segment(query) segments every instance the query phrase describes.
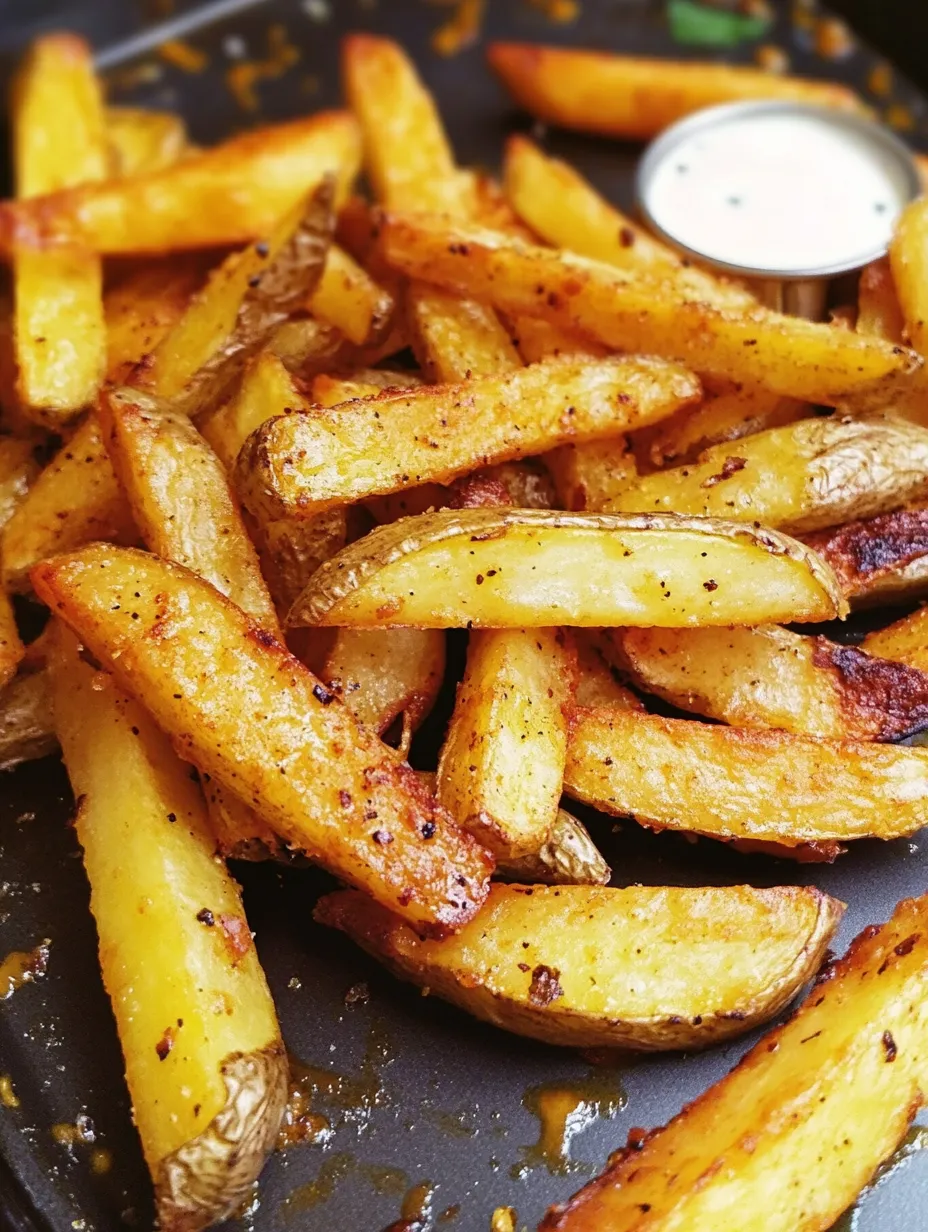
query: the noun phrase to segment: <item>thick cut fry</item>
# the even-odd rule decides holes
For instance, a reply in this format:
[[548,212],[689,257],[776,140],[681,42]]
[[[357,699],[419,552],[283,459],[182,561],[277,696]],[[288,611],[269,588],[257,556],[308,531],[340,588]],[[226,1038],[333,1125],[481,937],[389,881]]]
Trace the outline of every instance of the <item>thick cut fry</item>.
[[417,284],[409,288],[406,299],[406,309],[411,341],[417,359],[431,382],[447,383],[509,371],[521,367],[520,356],[492,309],[484,304],[462,298],[427,285]]
[[817,1232],[830,1227],[899,1144],[923,1100],[928,997],[928,899],[901,902],[887,925],[865,929],[822,981],[813,987],[798,1013],[758,1043],[728,1076],[688,1106],[668,1125],[612,1156],[609,1168],[563,1206],[550,1209],[541,1232],[715,1232],[724,1227],[743,1232]]
[[262,570],[279,617],[285,616],[316,570],[345,546],[351,537],[355,539],[353,510],[343,506],[328,510],[309,519],[280,518],[259,522],[249,518],[249,527],[257,548]]
[[920,671],[820,637],[807,637],[773,625],[752,629],[630,630],[608,634],[637,684],[683,709],[739,727],[772,728],[829,739],[895,741],[928,727],[928,677]]
[[[171,735],[179,753],[255,808],[294,849],[305,852],[349,882],[361,886],[427,933],[457,928],[475,913],[485,895],[491,860],[479,845],[456,826],[395,752],[361,729],[342,703],[276,641],[213,588],[179,566],[137,551],[96,545],[39,566],[32,573],[36,590],[120,683],[138,694],[161,727]],[[229,697],[248,697],[247,706],[229,706]]]
[[656,421],[698,396],[698,380],[682,368],[659,361],[621,358],[588,363],[577,360],[549,360],[506,375],[403,393],[389,393],[338,407],[282,416],[262,426],[245,444],[236,467],[237,483],[245,505],[255,514],[308,516],[329,507],[427,482],[446,482],[483,465],[524,457],[561,444],[616,435],[632,425]]
[[215,853],[199,788],[144,710],[78,657],[78,647],[69,634],[53,664],[54,713],[71,783],[79,802],[75,824],[91,889],[91,905],[99,936],[101,968],[119,1031],[135,1122],[154,1183],[160,1225],[170,1232],[192,1232],[229,1216],[247,1196],[276,1140],[287,1096],[287,1063],[274,1008],[242,908],[239,889]]
[[540,848],[535,852],[517,859],[500,862],[496,870],[503,879],[521,881],[533,884],[568,885],[607,885],[611,876],[611,869],[603,858],[583,824],[565,809],[559,809],[555,821]]
[[606,660],[600,648],[606,633],[574,631],[573,637],[577,658],[577,678],[573,701],[574,706],[584,707],[617,706],[640,711],[645,709],[641,700],[618,680],[616,671]]
[[24,500],[30,487],[41,470],[36,460],[36,447],[34,441],[10,437],[0,437],[0,530],[4,527]]
[[759,308],[744,312],[724,311],[684,296],[666,281],[544,248],[532,247],[496,233],[429,215],[387,214],[381,226],[379,245],[384,258],[398,271],[480,299],[505,312],[535,314],[568,331],[589,334],[612,347],[668,357],[690,365],[696,371],[763,388],[780,395],[828,405],[853,399],[855,407],[883,407],[911,387],[921,362],[917,354],[879,339]]
[[813,889],[786,887],[764,890],[745,887],[694,889],[635,886],[624,889],[578,886],[524,888],[495,885],[479,918],[454,938],[423,943],[404,922],[353,891],[323,897],[316,909],[316,919],[343,930],[400,977],[428,988],[478,1017],[518,1034],[574,1047],[615,1046],[646,1051],[699,1047],[739,1034],[776,1014],[817,969],[843,912],[843,905]]
[[825,741],[773,731],[745,730],[635,713],[617,707],[574,712],[564,786],[566,793],[614,815],[630,815],[649,828],[691,831],[718,838],[761,839],[792,847],[805,842],[838,841],[868,837],[890,839],[908,835],[928,824],[928,752],[900,746]]
[[201,261],[187,254],[181,261],[154,260],[141,263],[107,292],[104,299],[108,346],[107,375],[110,382],[124,382],[135,365],[153,351],[186,311],[192,297],[201,287],[209,268],[210,256]]
[[150,551],[184,565],[206,579],[271,633],[279,634],[276,613],[226,474],[219,459],[185,416],[164,407],[148,396],[129,389],[104,392],[97,409],[108,451],[126,494],[135,524]]
[[567,747],[567,705],[573,690],[574,665],[563,634],[553,629],[474,630],[469,640],[466,672],[458,690],[456,703],[438,765],[437,792],[439,800],[462,825],[481,840],[498,859],[507,861],[539,851],[557,818]]
[[861,273],[858,296],[857,330],[861,333],[872,334],[899,345],[904,340],[905,324],[888,257],[869,264]]
[[183,249],[240,244],[268,233],[288,209],[328,173],[336,175],[338,198],[344,197],[359,168],[360,140],[356,122],[348,112],[335,111],[246,132],[210,150],[192,156],[155,173],[82,186],[32,200],[3,204],[0,208],[0,241],[8,248],[13,241],[54,246],[80,237],[92,249],[107,254],[168,252]]
[[[92,402],[103,378],[106,358],[106,337],[102,301],[102,268],[99,256],[79,240],[52,252],[26,242],[14,246],[15,315],[14,331],[18,395],[24,410],[34,419],[56,429]],[[57,34],[37,40],[15,84],[13,96],[13,136],[16,192],[21,199],[99,180],[105,175],[107,156],[100,85],[94,73],[90,47],[76,36]]]
[[928,608],[924,607],[883,629],[869,634],[861,644],[867,653],[908,665],[921,671],[928,672]]
[[413,388],[427,383],[420,374],[412,370],[396,369],[362,369],[352,372],[349,377],[338,377],[322,374],[313,379],[311,398],[312,404],[329,407],[357,398],[375,395],[385,389]]
[[108,107],[105,111],[105,136],[108,149],[110,174],[115,177],[144,175],[160,171],[178,161],[188,147],[187,131],[183,119],[176,113],[129,107]]
[[928,198],[923,196],[910,204],[898,220],[890,249],[891,270],[905,325],[906,334],[910,344],[923,356],[928,354]]
[[55,752],[58,745],[51,708],[48,675],[43,669],[23,670],[22,663],[19,671],[0,693],[0,771],[10,769],[23,762],[40,759]]
[[0,590],[0,690],[13,678],[25,652],[18,630],[15,615],[10,598],[4,590]]
[[110,540],[132,544],[138,537],[127,502],[109,460],[96,416],[90,415],[40,475],[3,530],[0,554],[3,570],[3,583],[8,588],[19,591],[29,591],[29,571],[39,560],[95,540]]
[[809,419],[744,438],[732,445],[725,443],[704,451],[695,463],[647,476],[627,485],[606,507],[610,512],[655,511],[714,516],[757,522],[793,533],[807,532],[883,513],[925,494],[928,489],[928,429],[901,419],[879,417],[860,419],[844,416]]
[[707,397],[700,406],[687,409],[641,434],[636,443],[636,448],[645,447],[648,460],[657,468],[697,456],[700,451],[717,444],[738,440],[766,430],[796,422],[809,412],[806,404],[761,390],[741,387]]
[[250,435],[271,418],[300,409],[305,409],[311,404],[281,358],[268,349],[257,355],[246,367],[238,392],[226,405],[207,418],[202,426],[203,434],[228,470],[232,469],[243,445]]
[[903,602],[920,597],[928,591],[928,508],[912,508],[844,525],[802,537],[805,542],[826,559],[835,572],[844,593],[857,606],[877,604],[884,602]]
[[346,252],[335,244],[329,248],[321,278],[309,298],[308,307],[315,317],[338,328],[351,343],[360,346],[369,345],[379,341],[389,326],[394,307],[394,300],[389,291],[382,287]]
[[479,509],[428,514],[374,530],[321,567],[291,611],[288,625],[534,628],[556,625],[669,627],[771,623],[830,619],[847,611],[834,579],[816,555],[787,537],[735,523],[661,516],[617,516],[525,510]]
[[548,452],[544,458],[544,463],[552,477],[560,507],[570,511],[598,510],[638,477],[637,467],[626,437],[620,436],[612,439],[577,445],[564,445]]
[[758,68],[709,62],[676,61],[519,43],[493,43],[488,50],[489,63],[518,103],[541,120],[568,128],[637,140],[649,140],[674,122],[703,107],[742,100],[777,99],[834,107],[844,110],[864,109],[856,93],[840,83],[776,75]]
[[538,317],[520,315],[509,319],[512,340],[525,363],[531,363],[548,358],[573,355],[588,355],[594,358],[602,358],[614,351],[589,337],[563,330]]

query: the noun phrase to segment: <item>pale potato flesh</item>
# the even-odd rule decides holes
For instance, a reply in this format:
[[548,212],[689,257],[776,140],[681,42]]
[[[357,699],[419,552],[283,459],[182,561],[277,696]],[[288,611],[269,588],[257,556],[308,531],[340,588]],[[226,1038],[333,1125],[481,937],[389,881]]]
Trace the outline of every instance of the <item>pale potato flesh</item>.
[[618,889],[598,886],[526,887],[495,884],[480,915],[455,937],[423,943],[406,924],[355,892],[340,892],[320,900],[315,918],[343,930],[397,974],[505,1029],[553,1043],[578,1047],[613,1046],[647,1051],[700,1046],[741,1033],[778,1012],[817,969],[843,911],[843,905],[813,889],[787,887],[764,890],[743,887],[697,889],[637,887]]
[[829,619],[846,611],[831,575],[814,555],[776,532],[759,532],[740,524],[666,516],[617,516],[525,510],[477,509],[426,514],[380,528],[345,549],[319,569],[288,616],[288,624],[439,627],[650,626],[720,625]]
[[26,496],[30,487],[35,480],[40,470],[35,457],[36,449],[34,440],[9,437],[0,437],[0,531],[6,525]]
[[636,450],[644,446],[648,459],[653,466],[658,468],[698,457],[702,451],[714,445],[739,440],[773,428],[793,423],[809,413],[807,404],[758,389],[734,387],[725,391],[708,395],[699,406],[687,409],[641,434],[636,440]]
[[871,837],[889,839],[910,835],[928,823],[928,752],[908,747],[820,740],[779,731],[747,730],[643,714],[613,707],[574,711],[564,785],[565,793],[610,814],[632,816],[648,828],[692,831],[718,838],[774,841],[785,846]]
[[902,901],[888,925],[866,929],[787,1023],[763,1038],[730,1074],[688,1106],[668,1126],[649,1135],[639,1149],[619,1151],[610,1167],[563,1206],[550,1209],[540,1232],[717,1232],[724,1227],[746,1232],[826,1232],[901,1141],[924,1097],[925,1042],[928,1031],[928,898]]
[[388,327],[395,305],[392,295],[382,287],[343,249],[336,245],[331,245],[321,277],[308,299],[308,309],[315,317],[338,328],[351,343],[361,347],[378,341]]
[[382,630],[338,629],[319,674],[325,683],[339,694],[360,723],[382,735],[400,714],[410,733],[418,728],[432,709],[442,684],[445,667],[445,634],[439,630]]

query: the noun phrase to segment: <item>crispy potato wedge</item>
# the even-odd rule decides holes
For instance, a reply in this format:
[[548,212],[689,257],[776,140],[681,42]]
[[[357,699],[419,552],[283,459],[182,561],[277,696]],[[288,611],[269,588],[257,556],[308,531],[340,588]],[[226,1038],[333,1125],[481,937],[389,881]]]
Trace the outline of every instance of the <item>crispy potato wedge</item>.
[[703,107],[742,100],[779,99],[858,111],[864,108],[857,94],[841,83],[777,75],[758,68],[711,62],[677,61],[529,44],[495,42],[488,47],[488,62],[518,103],[539,119],[563,127],[636,140],[649,140],[674,122]]
[[608,512],[657,511],[748,520],[794,533],[807,532],[886,512],[926,494],[928,487],[928,430],[905,420],[888,417],[858,419],[848,416],[808,419],[743,438],[734,445],[723,443],[704,451],[695,463],[643,477],[629,484],[608,503]]
[[259,567],[257,555],[249,537],[221,462],[186,417],[158,404],[156,400],[131,389],[104,391],[97,410],[109,453],[125,492],[136,524],[149,550],[184,565],[206,579],[271,633],[279,634],[276,612]]
[[40,468],[36,459],[36,444],[33,440],[11,437],[0,437],[0,530],[6,525],[26,496],[30,487],[40,472]]
[[543,359],[574,355],[587,355],[593,358],[602,358],[614,352],[615,348],[608,348],[587,335],[582,335],[559,328],[538,317],[521,315],[507,318],[511,338],[525,363],[533,363]]
[[205,419],[201,426],[203,434],[228,470],[232,469],[244,443],[253,432],[270,419],[293,410],[309,408],[311,403],[281,358],[271,350],[265,350],[256,355],[246,366],[238,392],[227,404]]
[[0,246],[21,243],[55,246],[80,238],[95,251],[107,254],[164,252],[244,243],[269,232],[288,209],[328,173],[336,175],[338,200],[345,195],[355,176],[360,162],[360,141],[356,120],[345,111],[334,111],[245,132],[220,145],[150,174],[80,186],[37,198],[0,204]]
[[522,367],[520,356],[493,310],[484,304],[422,284],[413,284],[406,294],[406,314],[412,346],[417,359],[432,383],[449,383],[462,381],[471,377],[490,376]]
[[0,589],[0,690],[13,678],[25,652],[18,630],[16,618],[11,601],[6,591]]
[[0,692],[0,771],[10,769],[26,761],[37,760],[55,752],[58,746],[51,704],[48,676],[44,669],[27,670],[22,663],[18,672]]
[[846,596],[857,606],[908,601],[928,593],[928,508],[910,508],[859,521],[855,521],[823,531],[803,536],[804,541],[827,560],[833,569]]
[[606,659],[601,647],[608,631],[589,632],[575,630],[572,635],[577,661],[577,675],[573,701],[575,707],[617,706],[640,711],[645,709],[643,702],[619,681],[617,671]]
[[[760,890],[749,887],[697,888],[566,886],[558,888],[495,885],[479,918],[453,938],[423,943],[403,921],[353,891],[332,893],[317,904],[315,918],[347,933],[401,978],[422,985],[478,1017],[510,1031],[556,1044],[579,1047],[614,1046],[644,1051],[699,1047],[740,1034],[777,1013],[816,971],[843,912],[843,905],[813,889],[790,887]],[[764,936],[764,947],[755,946],[755,937]]]
[[188,149],[188,139],[185,123],[180,116],[172,112],[121,106],[112,106],[105,109],[105,138],[108,150],[110,175],[116,177],[145,175],[160,171],[176,163]]
[[556,820],[562,788],[568,733],[567,706],[574,689],[574,662],[562,632],[552,629],[474,630],[469,640],[466,669],[438,763],[437,794],[441,803],[500,860],[516,859],[539,851]]
[[928,674],[821,637],[804,636],[774,625],[750,629],[635,629],[606,632],[636,683],[680,708],[739,727],[772,728],[835,740],[864,741],[895,741],[928,727]]
[[355,538],[353,510],[343,506],[327,510],[309,519],[282,518],[263,521],[248,520],[248,526],[257,549],[262,571],[279,617],[285,616],[317,569],[346,545],[350,538]]
[[588,334],[611,347],[674,358],[701,373],[762,387],[782,396],[831,405],[852,400],[856,409],[883,408],[912,386],[921,362],[918,354],[876,338],[759,308],[748,311],[724,311],[684,296],[665,280],[524,243],[500,234],[435,216],[387,213],[380,228],[380,253],[397,271],[485,301],[503,312],[537,314],[564,330]]
[[[80,240],[52,251],[26,242],[14,245],[15,316],[14,335],[18,397],[27,415],[55,430],[92,403],[105,372],[106,338],[102,300],[102,266],[99,256]],[[88,44],[74,35],[52,34],[35,41],[16,80],[11,101],[16,193],[22,199],[104,178],[108,153],[105,144],[102,95]]]
[[714,445],[737,440],[777,427],[788,425],[804,417],[808,412],[807,404],[756,389],[736,387],[721,393],[708,395],[699,406],[686,409],[645,431],[636,438],[636,450],[643,447],[652,466],[659,468],[673,462],[689,461],[697,457],[701,451]]
[[99,936],[101,968],[117,1024],[136,1125],[154,1185],[160,1226],[171,1232],[192,1232],[229,1216],[246,1198],[276,1140],[287,1097],[287,1062],[274,1007],[243,911],[239,888],[215,853],[200,790],[142,707],[121,694],[113,682],[79,659],[77,643],[69,633],[54,659],[52,675],[55,718],[72,787],[79,801],[75,823],[91,890],[91,905]]
[[370,345],[380,340],[389,327],[395,304],[393,296],[376,282],[345,250],[335,245],[330,245],[322,274],[308,301],[308,307],[315,317],[336,327],[352,343],[359,346]]
[[889,259],[883,258],[869,264],[862,272],[859,281],[857,327],[858,332],[872,334],[894,343],[902,344],[905,334],[905,325]]
[[4,528],[0,544],[4,587],[22,592],[30,590],[29,571],[39,560],[95,540],[109,540],[133,544],[138,538],[129,507],[110,462],[97,418],[92,414],[85,420],[39,476]]
[[289,625],[533,628],[564,624],[590,627],[635,625],[669,627],[742,624],[829,619],[846,611],[833,577],[817,556],[787,537],[734,523],[647,515],[616,516],[526,510],[480,509],[429,514],[376,529],[320,567],[287,618]]
[[500,861],[497,866],[497,873],[506,880],[512,880],[535,884],[562,885],[607,885],[611,876],[611,871],[583,824],[569,812],[559,808],[555,821],[540,848],[535,852],[516,859]]
[[408,392],[389,392],[338,407],[284,415],[265,424],[247,440],[236,465],[237,483],[245,506],[254,514],[307,516],[335,505],[387,493],[426,482],[445,482],[486,464],[521,458],[567,442],[613,436],[630,426],[657,420],[698,396],[698,380],[684,369],[652,359],[618,358],[590,363],[577,360],[550,360],[510,373],[448,386],[426,387]]
[[896,225],[894,236],[890,246],[890,265],[909,343],[922,355],[928,354],[928,232],[928,198],[923,196],[911,203],[903,212]]
[[138,263],[133,270],[108,290],[104,298],[108,350],[107,357],[107,377],[112,382],[124,382],[135,365],[153,351],[184,314],[194,294],[201,288],[214,257],[199,259],[188,253],[181,261],[158,259]]
[[638,477],[636,462],[625,435],[609,439],[578,445],[568,444],[547,452],[544,457],[544,463],[552,478],[560,507],[570,511],[598,510]]
[[352,371],[350,376],[344,377],[321,374],[312,381],[311,398],[313,404],[328,407],[360,397],[375,395],[382,390],[418,387],[427,383],[421,374],[411,370],[382,368],[378,369],[361,369]]
[[693,1232],[716,1232],[721,1227],[737,1227],[740,1232],[813,1232],[830,1227],[899,1144],[923,1100],[925,1031],[928,1026],[928,902],[923,898],[901,902],[888,924],[863,930],[841,961],[826,969],[795,1016],[760,1040],[729,1075],[689,1105],[668,1125],[612,1156],[608,1169],[563,1206],[550,1209],[541,1232],[626,1232],[678,1228]]
[[[32,577],[37,592],[123,686],[136,691],[161,727],[171,735],[179,753],[255,808],[289,844],[381,899],[427,933],[460,927],[483,902],[492,861],[475,840],[461,831],[393,750],[363,731],[339,699],[268,634],[211,586],[176,564],[133,550],[96,545],[37,566]],[[228,697],[248,694],[248,707],[229,707]]]
[[804,843],[871,837],[889,839],[911,834],[928,823],[928,751],[899,746],[827,741],[775,731],[747,730],[643,714],[614,706],[574,712],[564,785],[567,794],[614,815],[630,815],[649,828],[691,831],[715,837],[772,841],[788,847]]
[[871,633],[863,640],[862,647],[867,653],[881,656],[928,673],[928,608],[923,607],[885,628]]

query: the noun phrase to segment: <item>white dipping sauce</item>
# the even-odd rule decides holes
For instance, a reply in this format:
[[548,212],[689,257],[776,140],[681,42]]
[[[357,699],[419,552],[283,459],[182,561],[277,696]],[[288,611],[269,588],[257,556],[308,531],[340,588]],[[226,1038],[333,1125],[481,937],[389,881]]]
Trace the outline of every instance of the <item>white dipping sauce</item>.
[[910,197],[911,188],[902,165],[879,142],[822,114],[776,112],[735,114],[694,131],[671,146],[651,174],[646,191],[646,206],[654,223],[679,244],[718,262],[778,273],[854,268],[887,248],[895,222]]

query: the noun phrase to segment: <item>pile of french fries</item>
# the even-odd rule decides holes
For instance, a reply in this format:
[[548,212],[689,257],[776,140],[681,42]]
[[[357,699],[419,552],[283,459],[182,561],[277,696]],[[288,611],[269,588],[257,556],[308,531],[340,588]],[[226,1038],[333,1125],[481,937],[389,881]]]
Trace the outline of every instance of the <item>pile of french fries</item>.
[[[354,35],[344,45],[346,109],[251,132],[208,150],[192,149],[178,117],[105,107],[88,48],[74,36],[48,36],[26,56],[13,98],[16,199],[0,203],[0,240],[13,280],[0,335],[1,442],[0,763],[7,767],[61,748],[78,803],[76,823],[135,1115],[165,1232],[193,1232],[235,1211],[273,1149],[288,1095],[287,1061],[275,1011],[226,858],[313,860],[347,885],[319,901],[315,918],[345,932],[399,975],[506,1029],[556,1044],[647,1050],[705,1047],[771,1019],[818,972],[844,905],[812,888],[609,887],[610,870],[564,795],[607,814],[802,861],[834,860],[850,840],[908,836],[928,824],[928,751],[896,743],[928,726],[928,607],[874,632],[855,648],[795,630],[863,605],[921,598],[928,578],[928,201],[907,210],[889,258],[864,273],[858,302],[828,325],[782,316],[760,305],[749,288],[686,264],[524,136],[508,141],[501,183],[457,166],[435,106],[403,50],[388,40]],[[545,1219],[545,1229],[826,1229],[900,1142],[928,1087],[928,897],[906,903],[823,972],[796,1016],[758,1044],[736,1071]],[[762,74],[709,66],[658,68],[607,55],[496,46],[490,59],[518,97],[546,120],[641,137],[698,105],[757,93]],[[466,668],[436,768],[414,771],[405,759],[446,678],[445,629],[470,629]],[[13,611],[15,595],[45,603],[52,619],[25,647]],[[766,90],[856,106],[844,88],[766,78]],[[362,164],[375,200],[352,195]]]

